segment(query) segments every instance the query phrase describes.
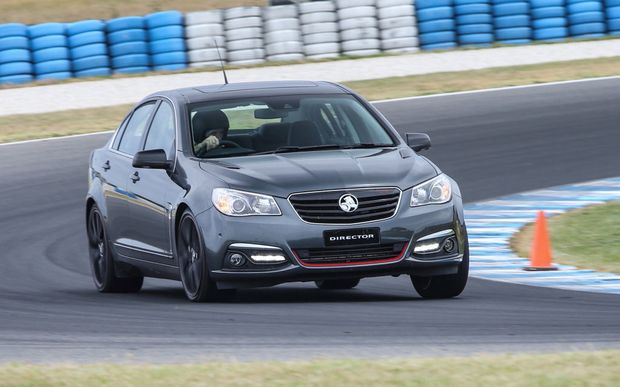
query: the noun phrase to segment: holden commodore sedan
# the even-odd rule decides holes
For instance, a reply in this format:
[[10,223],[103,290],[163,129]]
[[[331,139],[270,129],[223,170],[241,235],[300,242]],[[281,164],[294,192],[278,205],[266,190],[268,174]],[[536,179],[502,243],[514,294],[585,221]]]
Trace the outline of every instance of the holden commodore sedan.
[[188,300],[198,302],[215,299],[240,288],[269,286],[296,281],[313,281],[319,289],[352,289],[365,277],[409,275],[416,291],[424,298],[448,298],[460,295],[467,283],[469,263],[468,243],[459,185],[426,158],[417,154],[431,146],[427,134],[408,133],[405,140],[371,104],[349,89],[334,83],[288,81],[228,84],[165,91],[148,96],[129,113],[107,144],[90,155],[89,186],[85,208],[90,262],[95,285],[100,292],[138,292],[145,276],[180,280]]

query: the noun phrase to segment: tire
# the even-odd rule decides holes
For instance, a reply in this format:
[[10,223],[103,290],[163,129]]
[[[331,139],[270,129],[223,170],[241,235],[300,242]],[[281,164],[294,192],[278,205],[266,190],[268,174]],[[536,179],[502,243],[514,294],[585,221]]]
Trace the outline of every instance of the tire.
[[415,15],[415,10],[412,4],[407,5],[402,5],[390,7],[382,8],[377,9],[377,15],[379,19],[387,19],[391,18],[407,16],[412,17]]
[[102,67],[100,68],[95,68],[81,71],[77,71],[74,73],[76,77],[92,77],[107,76],[111,75],[111,69],[108,67]]
[[284,62],[301,61],[305,58],[304,54],[300,53],[291,53],[272,55],[268,55],[266,58],[267,61],[278,62]]
[[416,16],[419,22],[423,22],[436,20],[449,19],[454,19],[454,12],[452,7],[446,6],[442,6],[440,7],[436,7],[421,9],[417,12]]
[[248,7],[239,7],[229,8],[224,10],[224,20],[233,19],[247,17],[261,17],[261,8],[256,6],[250,6]]
[[459,36],[459,43],[462,45],[484,45],[492,43],[494,38],[492,33],[481,33],[479,34],[471,34],[463,35]]
[[490,24],[469,24],[467,25],[461,25],[457,27],[457,31],[459,35],[480,34],[493,34],[493,26]]
[[32,39],[50,35],[64,35],[66,31],[64,24],[60,23],[44,23],[40,24],[33,25],[28,27],[28,36]]
[[300,14],[319,13],[327,13],[335,11],[335,3],[328,1],[319,1],[315,2],[307,2],[298,4]]
[[108,54],[107,47],[105,44],[99,43],[89,45],[81,46],[70,50],[71,58],[74,60],[93,56],[106,55]]
[[184,29],[182,25],[170,25],[151,29],[147,30],[148,39],[151,41],[156,41],[160,40],[180,38],[180,39],[184,38]]
[[[263,41],[260,39],[245,39],[243,40],[239,40],[233,41],[228,43],[226,49],[230,51],[246,50],[250,49],[263,48]],[[205,61],[216,60],[214,59],[205,59]]]
[[462,293],[466,286],[468,280],[469,266],[469,248],[466,241],[465,253],[462,261],[456,274],[430,277],[419,277],[411,276],[411,280],[414,287],[418,294],[424,298],[429,299],[443,299],[456,297]]
[[149,66],[150,64],[149,55],[145,54],[132,54],[128,55],[124,55],[112,58],[112,63],[114,68],[117,69],[129,67],[136,67]]
[[418,32],[416,28],[412,26],[413,27],[408,27],[392,29],[384,30],[381,31],[381,39],[386,40],[402,38],[409,38],[418,36]]
[[218,61],[213,61],[195,62],[191,62],[189,63],[189,67],[194,68],[213,67],[217,67],[218,69],[221,65],[221,64],[218,59]]
[[513,2],[509,3],[497,4],[493,6],[493,13],[495,17],[499,17],[515,15],[526,15],[530,12],[529,5],[525,0],[521,2]]
[[[190,63],[215,62],[219,63],[219,58],[217,49],[213,48],[205,48],[207,49],[194,50],[188,52],[188,58]],[[226,51],[222,50],[221,49],[220,53],[222,57],[222,60],[226,60]]]
[[377,8],[384,8],[397,6],[402,5],[411,5],[415,3],[410,0],[376,0],[376,4]]
[[531,26],[535,29],[555,28],[560,27],[566,27],[567,25],[567,19],[565,18],[549,18],[547,19],[534,20]]
[[64,59],[66,60],[54,60],[45,62],[35,63],[34,66],[34,73],[38,75],[51,73],[64,72],[71,72],[71,61]]
[[193,50],[209,48],[215,48],[217,42],[217,46],[222,50],[226,51],[226,42],[224,36],[215,36],[211,37],[199,37],[186,40],[186,45],[188,50]]
[[2,51],[0,54],[0,64],[16,62],[31,62],[31,54],[29,50],[25,49],[12,49],[10,50]]
[[263,60],[265,56],[264,50],[260,48],[256,49],[252,49],[235,51],[229,51],[228,54],[229,61],[234,62],[242,62],[258,60],[258,59]]
[[444,19],[442,20],[437,20],[420,23],[418,25],[418,29],[420,34],[432,33],[437,32],[447,31],[451,31],[455,30],[456,26],[454,19]]
[[338,9],[337,15],[340,20],[370,17],[375,18],[376,16],[376,8],[373,6],[357,6],[355,7]]
[[151,54],[160,54],[168,52],[183,51],[186,49],[185,44],[185,39],[173,38],[175,39],[167,39],[156,41],[150,42],[149,46],[149,50]]
[[188,39],[204,37],[224,36],[224,29],[222,24],[200,24],[186,27],[185,32]]
[[0,38],[11,37],[15,36],[24,37],[28,37],[28,27],[21,23],[8,23],[6,24],[0,24]]
[[147,66],[129,66],[131,67],[126,67],[118,68],[114,69],[114,73],[127,74],[143,73],[151,71],[151,68]]
[[189,210],[186,210],[181,217],[176,232],[176,251],[182,285],[187,298],[193,302],[202,302],[213,300],[217,296],[219,292],[214,282],[210,279],[209,272],[203,239],[193,216]]
[[66,24],[66,32],[68,36],[70,36],[88,32],[99,31],[104,31],[106,27],[105,22],[98,20],[83,20],[85,21],[80,21],[72,23]]
[[382,40],[381,44],[383,50],[390,52],[403,52],[402,49],[413,49],[406,52],[414,52],[419,45],[419,41],[417,37],[402,37],[400,38],[386,39]]
[[33,65],[29,62],[13,62],[9,63],[0,65],[0,77],[14,76],[19,75],[28,75],[33,73]]
[[469,14],[467,15],[462,15],[457,17],[456,20],[457,25],[478,24],[493,24],[493,18],[491,14]]
[[290,41],[286,42],[281,42],[269,44],[265,46],[265,52],[267,56],[277,56],[289,54],[298,54],[303,52],[303,44],[298,41]]
[[372,28],[363,28],[346,30],[341,32],[341,41],[347,41],[365,39],[375,39],[379,38],[379,30],[376,28],[370,27]]
[[177,71],[185,69],[188,67],[186,63],[174,63],[176,64],[171,64],[157,65],[153,66],[153,70],[156,71]]
[[375,0],[336,0],[336,6],[338,9],[349,8],[364,6],[370,6],[374,7],[375,5]]
[[112,57],[127,55],[138,54],[148,54],[149,50],[147,43],[143,41],[135,41],[133,42],[121,43],[108,46]]
[[555,18],[560,17],[565,18],[565,8],[560,6],[553,6],[549,7],[538,8],[532,9],[532,16],[534,19],[538,19]]
[[33,81],[33,79],[32,75],[28,74],[19,74],[21,75],[4,76],[0,76],[0,84],[19,84],[28,83]]
[[244,66],[255,65],[265,63],[265,59],[260,58],[262,59],[251,59],[235,61],[229,61],[228,64],[234,66]]
[[362,51],[374,50],[378,50],[380,47],[380,41],[377,39],[363,39],[361,40],[354,40],[342,42],[342,48],[343,52],[357,51],[364,50]]
[[584,24],[580,24],[571,26],[570,29],[571,35],[576,36],[580,36],[594,34],[602,34],[606,32],[606,27],[604,23],[588,23]]
[[268,21],[273,20],[289,18],[297,18],[298,16],[297,7],[294,5],[282,5],[280,6],[272,6],[263,8],[263,12],[262,15],[263,19]]
[[316,58],[320,56],[320,58],[326,58],[325,54],[326,55],[331,55],[336,54],[336,57],[340,51],[340,44],[336,42],[332,43],[310,44],[304,46],[304,51],[307,57]]
[[92,31],[90,32],[86,32],[73,35],[68,38],[69,47],[74,48],[94,44],[106,44],[106,36],[104,32],[100,31]]
[[64,60],[69,59],[70,55],[69,50],[65,47],[54,47],[33,52],[32,56],[33,62],[38,63],[42,62],[60,60]]
[[182,64],[184,68],[187,61],[187,57],[185,51],[178,51],[174,52],[168,52],[157,54],[151,56],[151,61],[153,65],[159,67],[171,65],[180,65]]
[[569,23],[574,25],[574,24],[597,23],[604,23],[605,19],[605,16],[603,12],[598,11],[594,12],[587,12],[570,15],[568,17]]
[[158,28],[166,26],[179,25],[183,25],[183,14],[178,11],[164,11],[150,14],[144,17],[145,25],[146,23],[147,28],[152,29]]
[[227,41],[231,41],[247,39],[254,39],[258,37],[262,37],[262,32],[261,28],[254,27],[252,28],[248,28],[232,30],[226,31],[226,35]]
[[38,80],[61,80],[68,79],[72,77],[72,73],[68,71],[64,72],[58,72],[43,74],[37,75],[36,78]]
[[284,19],[277,19],[265,21],[263,25],[263,29],[265,33],[269,33],[278,31],[283,30],[300,30],[300,24],[298,19],[294,18],[286,18]]
[[49,48],[60,47],[67,47],[67,38],[63,35],[50,35],[30,40],[30,44],[32,51],[35,51]]
[[371,28],[376,28],[378,24],[376,18],[359,18],[355,19],[340,20],[339,25],[341,32],[352,29]]
[[222,18],[222,10],[212,10],[210,11],[192,12],[185,14],[185,22],[186,26],[190,26],[204,24],[221,24],[223,19]]
[[74,71],[79,72],[84,72],[88,70],[102,68],[108,68],[110,65],[110,61],[107,55],[102,55],[100,56],[95,56],[87,57],[75,60],[73,60],[72,65]]
[[339,30],[338,24],[334,22],[328,22],[326,23],[318,23],[303,25],[301,27],[301,31],[304,36],[313,34],[330,33],[334,33],[338,34]]
[[526,27],[519,28],[511,28],[501,29],[495,30],[495,36],[496,40],[500,41],[511,40],[530,39],[532,32],[530,28]]
[[137,41],[141,41],[145,42],[147,39],[147,35],[145,29],[130,29],[126,30],[122,30],[108,34],[108,40],[110,45],[120,44],[130,42]]
[[438,7],[444,7],[451,6],[453,1],[454,0],[416,0],[415,3],[416,7],[421,10],[424,9]]
[[104,293],[125,293],[138,292],[141,288],[143,284],[143,276],[136,273],[133,276],[125,278],[120,278],[116,276],[115,263],[109,247],[109,243],[103,217],[96,205],[93,205],[89,212],[87,220],[87,229],[89,253],[91,271],[94,283],[98,291]]
[[315,34],[305,35],[303,40],[305,45],[315,44],[339,42],[340,38],[338,33],[332,33],[319,33]]
[[282,30],[276,31],[264,34],[264,41],[266,45],[283,42],[296,41],[301,41],[301,35],[299,30],[286,30]]
[[444,42],[442,43],[436,43],[423,45],[422,48],[424,50],[442,50],[451,49],[457,47],[456,42]]
[[125,30],[144,29],[145,27],[144,18],[136,16],[131,16],[127,17],[122,17],[109,20],[106,23],[106,30],[108,33],[112,33]]
[[328,23],[337,22],[338,20],[337,16],[335,12],[318,12],[316,13],[309,13],[300,15],[300,22],[302,25],[320,23]]
[[525,27],[529,27],[531,22],[529,15],[514,15],[512,16],[508,16],[496,17],[494,20],[494,24],[496,28],[510,28]]
[[456,34],[452,31],[443,31],[441,32],[437,32],[425,34],[421,34],[419,37],[422,44],[425,45],[431,45],[445,43],[452,43],[456,41]]
[[361,279],[338,279],[336,280],[327,280],[315,281],[315,285],[322,290],[343,290],[355,288],[359,283]]
[[362,50],[357,50],[343,51],[343,55],[355,57],[359,57],[376,55],[380,53],[380,49],[364,49]]
[[232,30],[236,29],[256,27],[261,28],[263,20],[259,17],[244,17],[246,18],[229,19],[224,22],[224,26],[225,30]]
[[567,28],[563,27],[557,27],[555,28],[547,28],[535,30],[533,33],[535,40],[548,40],[563,39],[567,37],[568,33]]
[[390,18],[384,19],[380,19],[378,25],[381,30],[401,28],[416,27],[416,21],[414,17],[408,16],[401,16],[399,17]]

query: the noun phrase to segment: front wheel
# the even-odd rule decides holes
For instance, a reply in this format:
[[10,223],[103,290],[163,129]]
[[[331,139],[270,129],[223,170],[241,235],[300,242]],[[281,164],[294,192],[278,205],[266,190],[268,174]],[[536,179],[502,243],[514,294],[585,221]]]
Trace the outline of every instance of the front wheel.
[[139,275],[135,275],[130,277],[117,277],[114,265],[114,260],[110,251],[107,239],[107,235],[103,218],[97,206],[93,205],[89,212],[87,223],[87,230],[91,271],[94,282],[98,291],[104,293],[125,293],[138,292],[141,288],[143,284],[143,276]]
[[466,246],[462,261],[456,274],[430,277],[421,277],[411,276],[411,280],[415,289],[422,298],[435,299],[439,299],[452,298],[460,295],[465,288],[468,280],[469,264],[469,249],[467,245]]
[[351,289],[355,287],[360,283],[360,279],[340,279],[336,280],[328,280],[314,281],[317,287],[322,290],[334,290]]

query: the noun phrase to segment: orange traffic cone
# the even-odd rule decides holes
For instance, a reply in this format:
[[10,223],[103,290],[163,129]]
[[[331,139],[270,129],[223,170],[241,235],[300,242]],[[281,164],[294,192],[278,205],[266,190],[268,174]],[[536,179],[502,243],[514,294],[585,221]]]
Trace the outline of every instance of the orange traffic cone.
[[551,248],[544,211],[539,211],[536,222],[535,229],[535,233],[532,246],[532,250],[530,256],[530,266],[524,268],[524,270],[531,271],[542,271],[557,270],[557,267],[552,266]]

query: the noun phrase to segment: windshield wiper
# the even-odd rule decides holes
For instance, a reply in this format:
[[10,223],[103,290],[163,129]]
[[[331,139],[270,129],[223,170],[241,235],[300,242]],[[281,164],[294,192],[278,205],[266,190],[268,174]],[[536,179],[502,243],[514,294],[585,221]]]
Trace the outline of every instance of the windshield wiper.
[[355,144],[342,146],[342,149],[352,149],[371,148],[393,147],[396,145],[392,144],[387,144],[367,143],[357,143],[359,144]]
[[337,144],[323,144],[325,145],[303,146],[285,146],[278,148],[275,150],[256,153],[254,154],[259,155],[264,154],[287,153],[295,152],[312,151],[319,150],[338,149],[342,149],[342,146]]

